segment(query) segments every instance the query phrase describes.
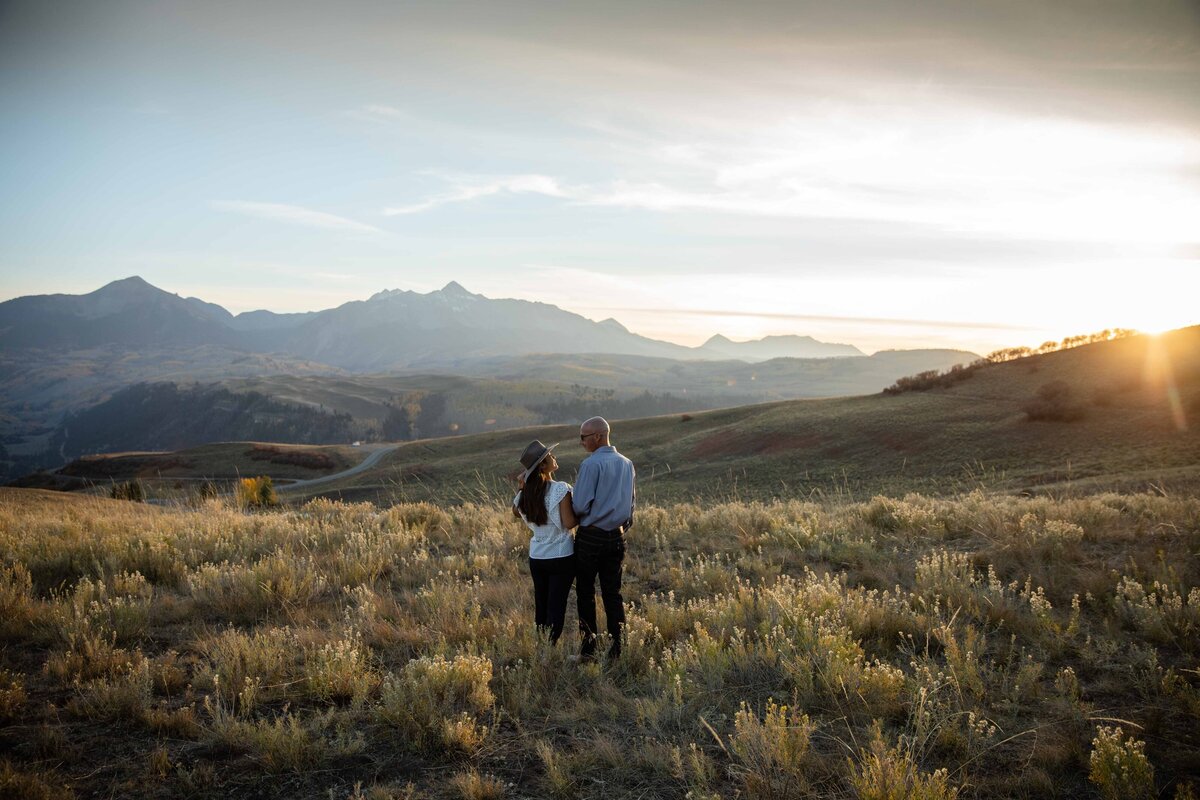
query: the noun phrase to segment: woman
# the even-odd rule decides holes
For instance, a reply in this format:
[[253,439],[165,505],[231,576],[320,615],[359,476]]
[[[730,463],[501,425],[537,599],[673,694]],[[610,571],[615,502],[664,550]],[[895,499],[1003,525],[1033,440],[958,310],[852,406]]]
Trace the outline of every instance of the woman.
[[525,470],[518,480],[521,489],[513,499],[513,515],[523,520],[533,532],[529,552],[529,565],[534,587],[536,625],[541,633],[548,633],[552,644],[557,642],[563,630],[568,596],[575,577],[574,541],[570,532],[577,524],[571,501],[571,485],[552,479],[558,464],[551,451],[558,445],[547,447],[536,439],[527,446],[520,460]]

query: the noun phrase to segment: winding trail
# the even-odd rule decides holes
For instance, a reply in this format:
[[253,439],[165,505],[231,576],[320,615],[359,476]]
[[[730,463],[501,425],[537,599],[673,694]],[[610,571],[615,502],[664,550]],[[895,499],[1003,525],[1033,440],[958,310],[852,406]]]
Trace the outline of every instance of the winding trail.
[[315,478],[295,481],[291,483],[279,485],[275,487],[277,493],[289,492],[294,490],[307,488],[336,481],[364,472],[377,464],[384,456],[397,449],[400,445],[394,444],[382,447],[370,453],[359,464],[343,471]]

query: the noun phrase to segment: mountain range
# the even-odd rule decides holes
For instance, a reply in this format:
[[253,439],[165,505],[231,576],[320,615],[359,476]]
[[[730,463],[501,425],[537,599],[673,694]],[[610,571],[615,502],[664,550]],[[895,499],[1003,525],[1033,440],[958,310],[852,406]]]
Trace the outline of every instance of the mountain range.
[[[297,442],[421,438],[581,419],[597,413],[617,418],[696,410],[791,398],[865,394],[879,391],[903,376],[973,361],[976,354],[954,350],[885,351],[868,356],[850,345],[821,342],[806,336],[774,336],[738,343],[718,334],[696,348],[639,336],[612,319],[597,322],[545,303],[487,298],[452,282],[430,293],[391,290],[323,311],[283,314],[262,310],[234,315],[219,305],[166,292],[132,276],[83,295],[27,296],[0,303],[0,478],[13,477],[95,451],[159,449],[170,433],[171,448],[241,437],[281,437]],[[332,428],[312,422],[313,415],[347,415]],[[153,411],[158,433],[141,423]]]
[[826,343],[802,336],[772,336],[752,342],[734,342],[720,335],[695,348],[636,335],[611,318],[599,323],[549,304],[512,299],[492,299],[470,292],[454,281],[439,290],[424,294],[400,290],[381,291],[367,299],[316,312],[281,314],[260,310],[234,315],[219,305],[166,292],[136,276],[113,282],[89,294],[27,296],[0,303],[0,347],[7,349],[92,347],[112,344],[137,347],[223,345],[260,353],[277,353],[357,372],[369,372],[432,367],[464,359],[555,352],[620,354],[680,359],[761,361],[779,357],[812,358],[863,356],[861,351],[851,345]]

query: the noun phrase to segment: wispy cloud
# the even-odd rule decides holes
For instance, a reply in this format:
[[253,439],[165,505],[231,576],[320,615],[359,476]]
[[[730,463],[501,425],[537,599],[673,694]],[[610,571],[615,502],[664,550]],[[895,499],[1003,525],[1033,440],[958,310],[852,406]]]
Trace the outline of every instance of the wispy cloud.
[[573,199],[572,193],[561,187],[555,178],[536,174],[525,174],[484,179],[467,177],[453,180],[456,185],[449,191],[414,204],[384,208],[383,214],[393,216],[420,213],[441,206],[463,202],[487,196],[505,193],[512,194],[536,194],[565,199]]
[[598,306],[592,309],[619,313],[633,311],[643,314],[671,314],[703,317],[726,318],[746,318],[808,322],[862,323],[925,328],[955,328],[967,330],[1013,331],[1024,331],[1037,330],[1034,326],[1025,324],[1021,325],[997,322],[932,319],[805,314],[798,314],[710,309],[678,308],[604,307]]
[[383,233],[382,230],[371,225],[336,215],[290,204],[270,203],[243,201],[218,201],[212,206],[218,210],[231,212],[253,217],[320,229],[362,233]]
[[666,213],[692,212],[763,217],[869,221],[919,225],[943,231],[1051,241],[1172,243],[1193,241],[1200,194],[1188,177],[1200,161],[1200,141],[1176,132],[1048,118],[1032,119],[977,112],[964,116],[934,102],[922,113],[854,108],[790,118],[749,130],[715,125],[641,133],[640,139],[622,139],[623,155],[610,180],[577,183],[548,174],[453,176],[449,190],[421,201],[386,209],[384,214],[413,214],[489,196],[540,194],[574,205],[619,207]]
[[410,122],[415,119],[414,115],[400,108],[382,103],[372,103],[341,112],[349,118],[370,123],[385,123]]

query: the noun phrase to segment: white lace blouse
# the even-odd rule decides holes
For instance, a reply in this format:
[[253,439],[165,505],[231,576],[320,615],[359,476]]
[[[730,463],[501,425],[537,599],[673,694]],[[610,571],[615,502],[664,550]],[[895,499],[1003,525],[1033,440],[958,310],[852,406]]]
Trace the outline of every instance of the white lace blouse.
[[[533,534],[530,544],[530,558],[537,559],[559,558],[572,555],[574,551],[574,541],[571,533],[563,528],[559,508],[560,502],[572,488],[570,484],[562,481],[552,481],[546,490],[545,501],[547,512],[547,523],[543,525],[534,525],[521,513],[522,518]],[[520,496],[520,491],[513,499],[514,508],[518,504]]]

